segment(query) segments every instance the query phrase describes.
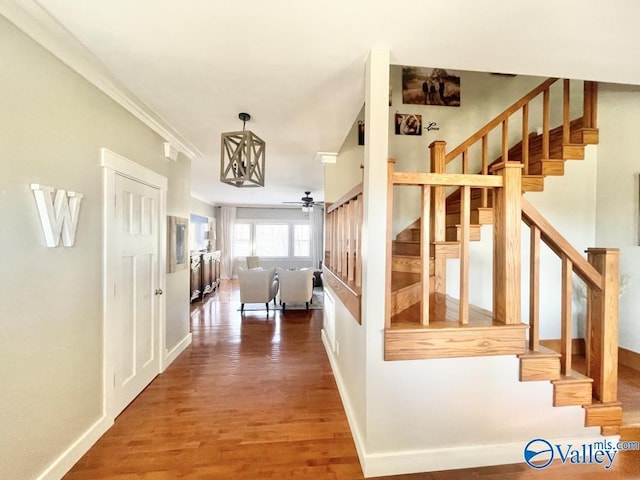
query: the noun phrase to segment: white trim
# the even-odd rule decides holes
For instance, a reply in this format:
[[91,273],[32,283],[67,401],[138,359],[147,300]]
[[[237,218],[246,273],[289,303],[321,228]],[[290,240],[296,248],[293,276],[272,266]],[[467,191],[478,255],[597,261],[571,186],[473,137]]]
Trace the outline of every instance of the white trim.
[[78,461],[98,440],[113,424],[113,420],[109,419],[104,415],[78,438],[56,459],[37,477],[37,480],[57,480],[63,477]]
[[[161,175],[126,158],[105,148],[101,148],[101,165],[103,169],[103,415],[112,421],[120,412],[114,411],[113,402],[113,365],[109,356],[109,340],[112,336],[109,327],[111,291],[115,283],[113,261],[110,255],[110,247],[115,240],[111,237],[113,230],[111,223],[115,217],[115,181],[116,173],[146,184],[159,190],[158,223],[158,286],[162,291],[166,291],[166,216],[168,179]],[[165,366],[164,356],[166,348],[166,301],[164,295],[160,295],[157,306],[158,328],[156,348],[158,354],[157,372],[161,373]]]
[[360,430],[357,423],[355,413],[348,396],[346,387],[342,377],[335,357],[325,333],[324,328],[321,331],[321,337],[338,389],[356,448],[356,449],[363,473],[365,471],[367,452],[366,454],[365,441],[366,439]]
[[[459,446],[448,448],[442,448],[369,454],[365,454],[365,461],[363,468],[365,478],[383,476],[468,468],[519,463],[523,462],[523,448],[527,441],[520,441],[498,444]],[[599,436],[590,436],[547,440],[554,444],[586,444],[612,437],[604,437]]]
[[168,179],[161,175],[106,148],[101,148],[101,166],[114,170],[120,174],[136,180],[156,188],[163,190],[168,190]]
[[173,348],[169,352],[166,348],[164,351],[164,358],[162,371],[164,371],[185,349],[191,345],[192,341],[192,333],[189,333]]
[[184,154],[192,160],[203,155],[196,147],[176,130],[160,115],[130,91],[113,76],[99,59],[52,16],[34,0],[21,0],[17,1],[0,2],[0,13],[36,42],[100,90]]

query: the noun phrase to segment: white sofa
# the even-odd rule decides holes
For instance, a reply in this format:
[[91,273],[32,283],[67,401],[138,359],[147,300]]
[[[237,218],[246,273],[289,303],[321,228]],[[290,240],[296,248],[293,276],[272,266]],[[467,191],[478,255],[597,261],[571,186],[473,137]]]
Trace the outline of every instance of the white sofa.
[[279,268],[277,270],[279,282],[280,294],[280,301],[284,313],[287,302],[305,302],[308,311],[313,292],[313,281],[314,271],[312,268],[308,268],[297,270],[287,270]]
[[278,291],[278,280],[275,275],[275,268],[267,269],[258,268],[249,270],[239,267],[238,271],[238,275],[240,290],[241,312],[244,313],[244,309],[245,303],[265,303],[267,311],[269,311],[269,302],[273,300],[275,307],[275,298]]

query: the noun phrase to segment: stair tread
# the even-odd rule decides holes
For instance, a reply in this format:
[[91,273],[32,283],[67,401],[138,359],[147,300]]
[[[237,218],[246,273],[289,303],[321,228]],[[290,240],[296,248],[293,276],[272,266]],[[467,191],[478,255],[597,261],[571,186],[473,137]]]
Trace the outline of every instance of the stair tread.
[[469,304],[469,324],[460,326],[458,314],[459,300],[450,296],[438,293],[432,293],[430,296],[430,324],[426,326],[421,324],[420,309],[420,301],[398,314],[393,316],[391,320],[391,329],[407,330],[436,329],[465,329],[488,328],[526,328],[526,325],[522,324],[505,325],[504,323],[494,321],[492,312],[476,305]]
[[567,384],[576,383],[593,382],[593,379],[579,373],[573,370],[570,375],[565,375],[561,374],[557,380],[552,381],[553,384]]
[[541,346],[540,345],[537,351],[529,350],[523,354],[519,355],[519,358],[528,358],[532,357],[541,358],[545,357],[548,358],[557,358],[561,357],[561,354],[551,349]]

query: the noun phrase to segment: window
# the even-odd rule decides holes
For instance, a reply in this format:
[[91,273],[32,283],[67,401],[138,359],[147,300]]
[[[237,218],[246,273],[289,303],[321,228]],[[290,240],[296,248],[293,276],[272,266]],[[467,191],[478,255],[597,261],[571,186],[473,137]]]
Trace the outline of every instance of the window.
[[285,224],[255,224],[255,251],[257,256],[266,257],[285,257],[289,256],[289,225]]
[[277,223],[261,220],[243,220],[244,223],[238,223],[234,224],[233,252],[234,257],[258,256],[268,258],[310,259],[311,255],[311,227],[309,223],[299,223],[301,220],[283,221]]
[[310,225],[306,224],[298,224],[294,226],[294,257],[310,257]]
[[251,241],[251,224],[245,223],[246,224],[239,223],[234,224],[233,252],[233,256],[249,256],[252,254]]

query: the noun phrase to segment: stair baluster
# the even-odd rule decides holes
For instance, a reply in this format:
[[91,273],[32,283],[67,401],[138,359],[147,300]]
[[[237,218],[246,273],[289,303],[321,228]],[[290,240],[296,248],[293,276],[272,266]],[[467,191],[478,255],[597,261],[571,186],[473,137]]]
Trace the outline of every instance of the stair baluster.
[[326,208],[325,213],[325,243],[324,264],[325,280],[332,288],[360,324],[362,274],[361,245],[362,213],[362,184],[358,184],[337,201]]
[[421,244],[420,248],[421,270],[421,293],[420,316],[422,325],[429,325],[430,291],[430,251],[431,243],[429,239],[430,229],[431,186],[426,185],[421,186],[421,225],[420,240]]

